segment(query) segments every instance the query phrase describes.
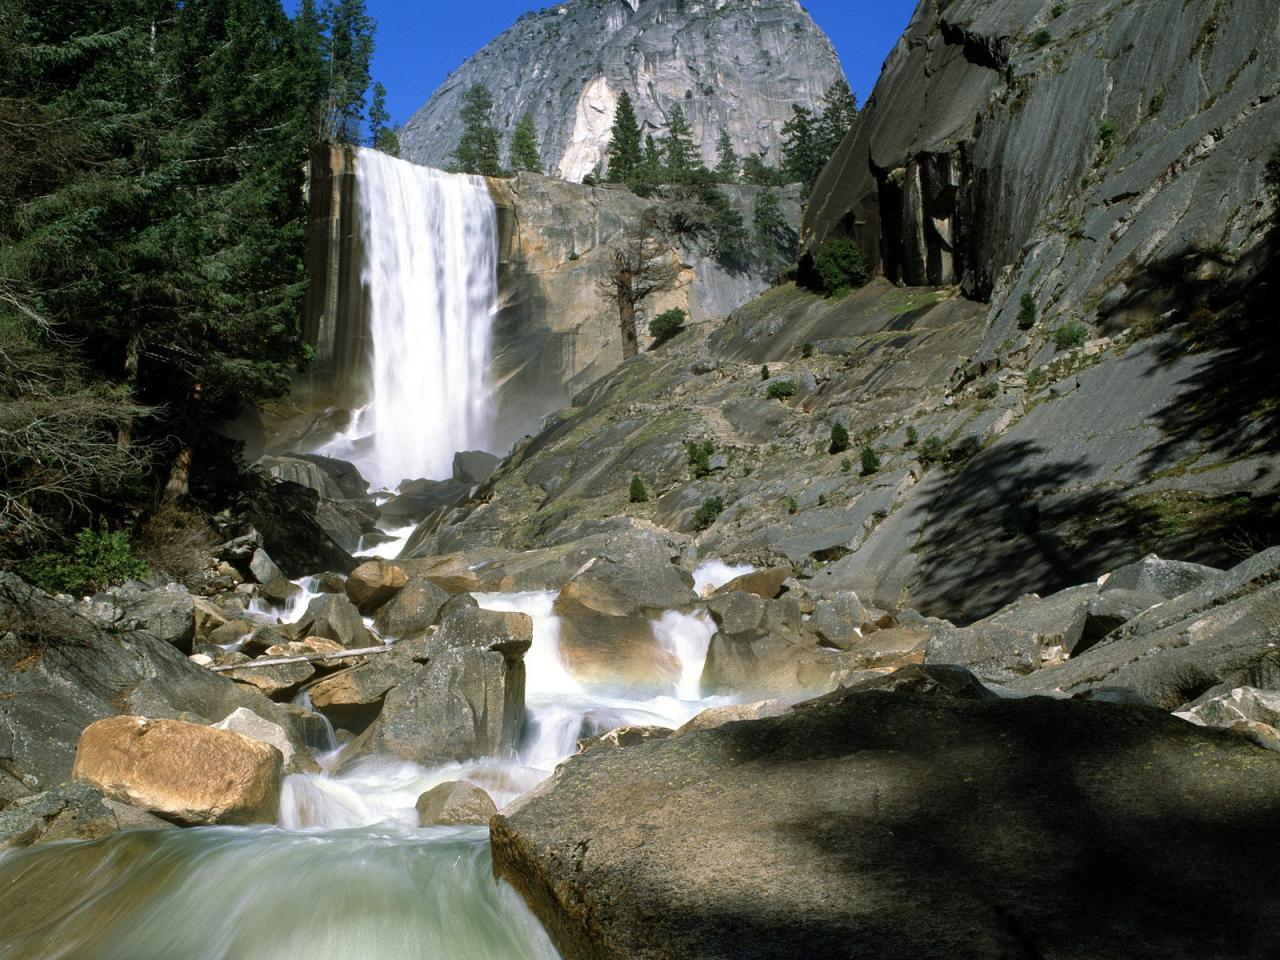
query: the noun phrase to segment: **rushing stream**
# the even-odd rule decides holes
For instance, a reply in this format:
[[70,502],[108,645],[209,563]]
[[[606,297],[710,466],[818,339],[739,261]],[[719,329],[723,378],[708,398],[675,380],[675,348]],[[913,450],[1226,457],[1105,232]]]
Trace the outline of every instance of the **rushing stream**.
[[[667,613],[653,623],[654,636],[674,653],[683,667],[678,687],[665,696],[630,695],[625,689],[595,690],[576,681],[560,661],[553,591],[476,595],[486,608],[528,613],[534,621],[534,642],[526,657],[528,728],[519,755],[433,767],[376,757],[343,767],[342,774],[298,774],[285,778],[278,826],[126,832],[102,841],[57,843],[0,855],[0,902],[13,903],[19,890],[24,910],[0,923],[0,960],[373,960],[411,958],[514,960],[557,956],[546,935],[513,890],[493,880],[485,828],[419,828],[414,807],[417,796],[441,782],[463,779],[483,787],[500,807],[544,780],[576,747],[578,738],[629,724],[679,725],[718,700],[701,699],[695,686],[713,629],[705,614]],[[339,751],[323,736],[316,745],[321,766],[331,768]],[[296,598],[277,612],[300,616],[303,602]],[[304,595],[315,585],[302,581]]]
[[[627,689],[592,689],[571,676],[558,653],[560,626],[552,608],[555,592],[477,595],[481,607],[522,612],[533,618],[533,644],[526,656],[526,733],[517,755],[430,768],[380,757],[342,765],[340,772],[292,775],[284,783],[276,826],[127,831],[97,842],[59,842],[0,854],[0,960],[441,960],[555,958],[557,952],[518,895],[493,879],[486,828],[419,828],[416,798],[436,784],[463,779],[486,789],[499,808],[548,778],[579,740],[627,724],[679,726],[715,701],[702,699],[697,686],[714,626],[706,615],[669,611],[651,624],[655,638],[682,666],[679,681],[662,696]],[[374,484],[389,489],[405,478],[448,476],[454,450],[483,448],[489,438],[489,337],[495,298],[496,228],[493,204],[482,179],[445,175],[362,149],[357,164],[366,260],[364,276],[371,305],[372,397],[348,435],[334,441],[326,453],[352,460]],[[316,578],[302,578],[299,589],[284,605],[255,600],[247,613],[294,623],[318,593]],[[325,771],[338,770],[338,744],[329,728],[313,734],[311,746]],[[700,592],[751,568],[706,564],[694,576]],[[390,539],[368,553],[393,557],[412,527],[389,531]]]

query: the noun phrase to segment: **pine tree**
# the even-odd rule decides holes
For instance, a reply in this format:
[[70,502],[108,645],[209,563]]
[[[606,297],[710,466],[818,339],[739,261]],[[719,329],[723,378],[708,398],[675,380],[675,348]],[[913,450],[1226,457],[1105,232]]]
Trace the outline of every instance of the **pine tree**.
[[643,164],[639,126],[630,95],[625,89],[619,96],[608,152],[608,167],[605,181],[613,183],[626,183],[634,177]]
[[739,162],[730,137],[726,130],[721,130],[717,145],[717,156],[718,160],[716,171],[717,177],[721,183],[735,183],[738,178],[738,168]]
[[812,186],[826,161],[814,127],[816,123],[813,111],[797,104],[793,106],[793,117],[783,125],[783,170],[793,182],[801,183],[807,192]]
[[322,115],[321,131],[322,139],[351,144],[360,143],[365,98],[370,84],[370,72],[375,24],[366,12],[364,0],[327,0],[321,19],[329,29],[326,53],[328,76],[328,95]]
[[398,127],[388,125],[391,117],[386,107],[386,90],[382,83],[378,82],[373,85],[372,102],[369,111],[369,145],[392,156],[399,156],[400,150]]
[[815,133],[819,151],[823,157],[823,164],[830,159],[856,121],[858,113],[856,98],[845,80],[841,77],[828,90],[824,98],[822,111],[817,119]]
[[463,133],[453,155],[452,166],[457,172],[490,176],[501,176],[499,133],[492,119],[493,100],[489,88],[477,83],[463,94],[460,115],[464,128]]
[[692,141],[691,130],[680,106],[677,104],[672,107],[668,118],[667,133],[662,142],[662,146],[667,182],[674,183],[687,183],[702,165],[697,150]]
[[534,119],[531,112],[526,112],[520,119],[513,131],[509,153],[510,166],[512,170],[539,173],[543,171]]

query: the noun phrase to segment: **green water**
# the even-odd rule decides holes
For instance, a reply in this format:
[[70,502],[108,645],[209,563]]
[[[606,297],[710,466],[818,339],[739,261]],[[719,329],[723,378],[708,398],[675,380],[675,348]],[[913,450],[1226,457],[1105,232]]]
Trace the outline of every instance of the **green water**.
[[102,841],[52,844],[0,855],[0,960],[415,960],[420,957],[453,960],[549,960],[558,956],[542,929],[512,889],[492,879],[487,833],[483,828],[419,831],[366,829],[289,832],[273,828],[201,828],[182,830],[128,832]]

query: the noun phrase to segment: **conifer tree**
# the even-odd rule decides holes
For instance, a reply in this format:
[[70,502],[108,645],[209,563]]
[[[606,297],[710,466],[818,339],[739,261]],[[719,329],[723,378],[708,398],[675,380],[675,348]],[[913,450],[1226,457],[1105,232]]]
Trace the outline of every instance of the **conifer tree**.
[[662,142],[662,148],[667,181],[671,183],[686,183],[701,166],[697,150],[692,141],[691,130],[680,106],[677,104],[672,107],[668,118],[667,133]]
[[613,183],[625,183],[632,179],[643,165],[639,127],[632,100],[628,92],[624,90],[619,97],[607,156],[609,161],[605,181]]
[[791,181],[802,184],[807,192],[817,178],[825,161],[815,128],[815,118],[812,110],[797,104],[792,107],[792,118],[783,125],[783,169]]
[[721,130],[717,145],[717,163],[716,174],[721,183],[733,183],[737,181],[739,161],[727,130]]
[[534,120],[531,112],[526,112],[520,119],[513,131],[509,153],[509,165],[513,171],[525,171],[541,174],[543,170]]
[[452,167],[457,172],[490,176],[501,175],[499,137],[498,131],[492,120],[493,99],[490,90],[482,84],[475,84],[463,94],[460,116],[464,126],[463,133],[453,155]]
[[369,142],[372,147],[391,156],[398,157],[400,154],[399,127],[389,125],[391,118],[386,106],[386,91],[381,82],[374,83],[372,100],[369,112]]
[[824,98],[822,110],[815,124],[815,134],[819,151],[824,156],[824,164],[833,155],[857,119],[857,101],[846,80],[839,78],[828,90]]
[[370,83],[370,67],[373,49],[374,22],[367,14],[364,0],[327,0],[322,13],[322,21],[328,29],[326,56],[328,93],[321,124],[321,139],[350,144],[360,143],[365,99]]

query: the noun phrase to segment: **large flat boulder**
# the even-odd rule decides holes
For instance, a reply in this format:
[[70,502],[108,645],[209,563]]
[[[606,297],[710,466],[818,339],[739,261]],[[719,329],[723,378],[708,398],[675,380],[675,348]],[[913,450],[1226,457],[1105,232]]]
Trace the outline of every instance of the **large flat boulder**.
[[77,748],[73,776],[92,784],[108,796],[173,821],[186,825],[273,823],[278,815],[283,756],[275,746],[231,731],[178,721],[121,715],[99,721],[84,730]]
[[735,723],[613,751],[591,751],[567,760],[545,786],[516,802],[490,822],[495,871],[521,892],[568,960],[623,960],[830,957],[1096,960],[1100,957],[1158,960],[1176,957],[1270,958],[1280,910],[1273,851],[1280,838],[1280,756],[1231,733],[1206,730],[1148,708],[1042,698],[985,700],[844,691],[775,718]]

